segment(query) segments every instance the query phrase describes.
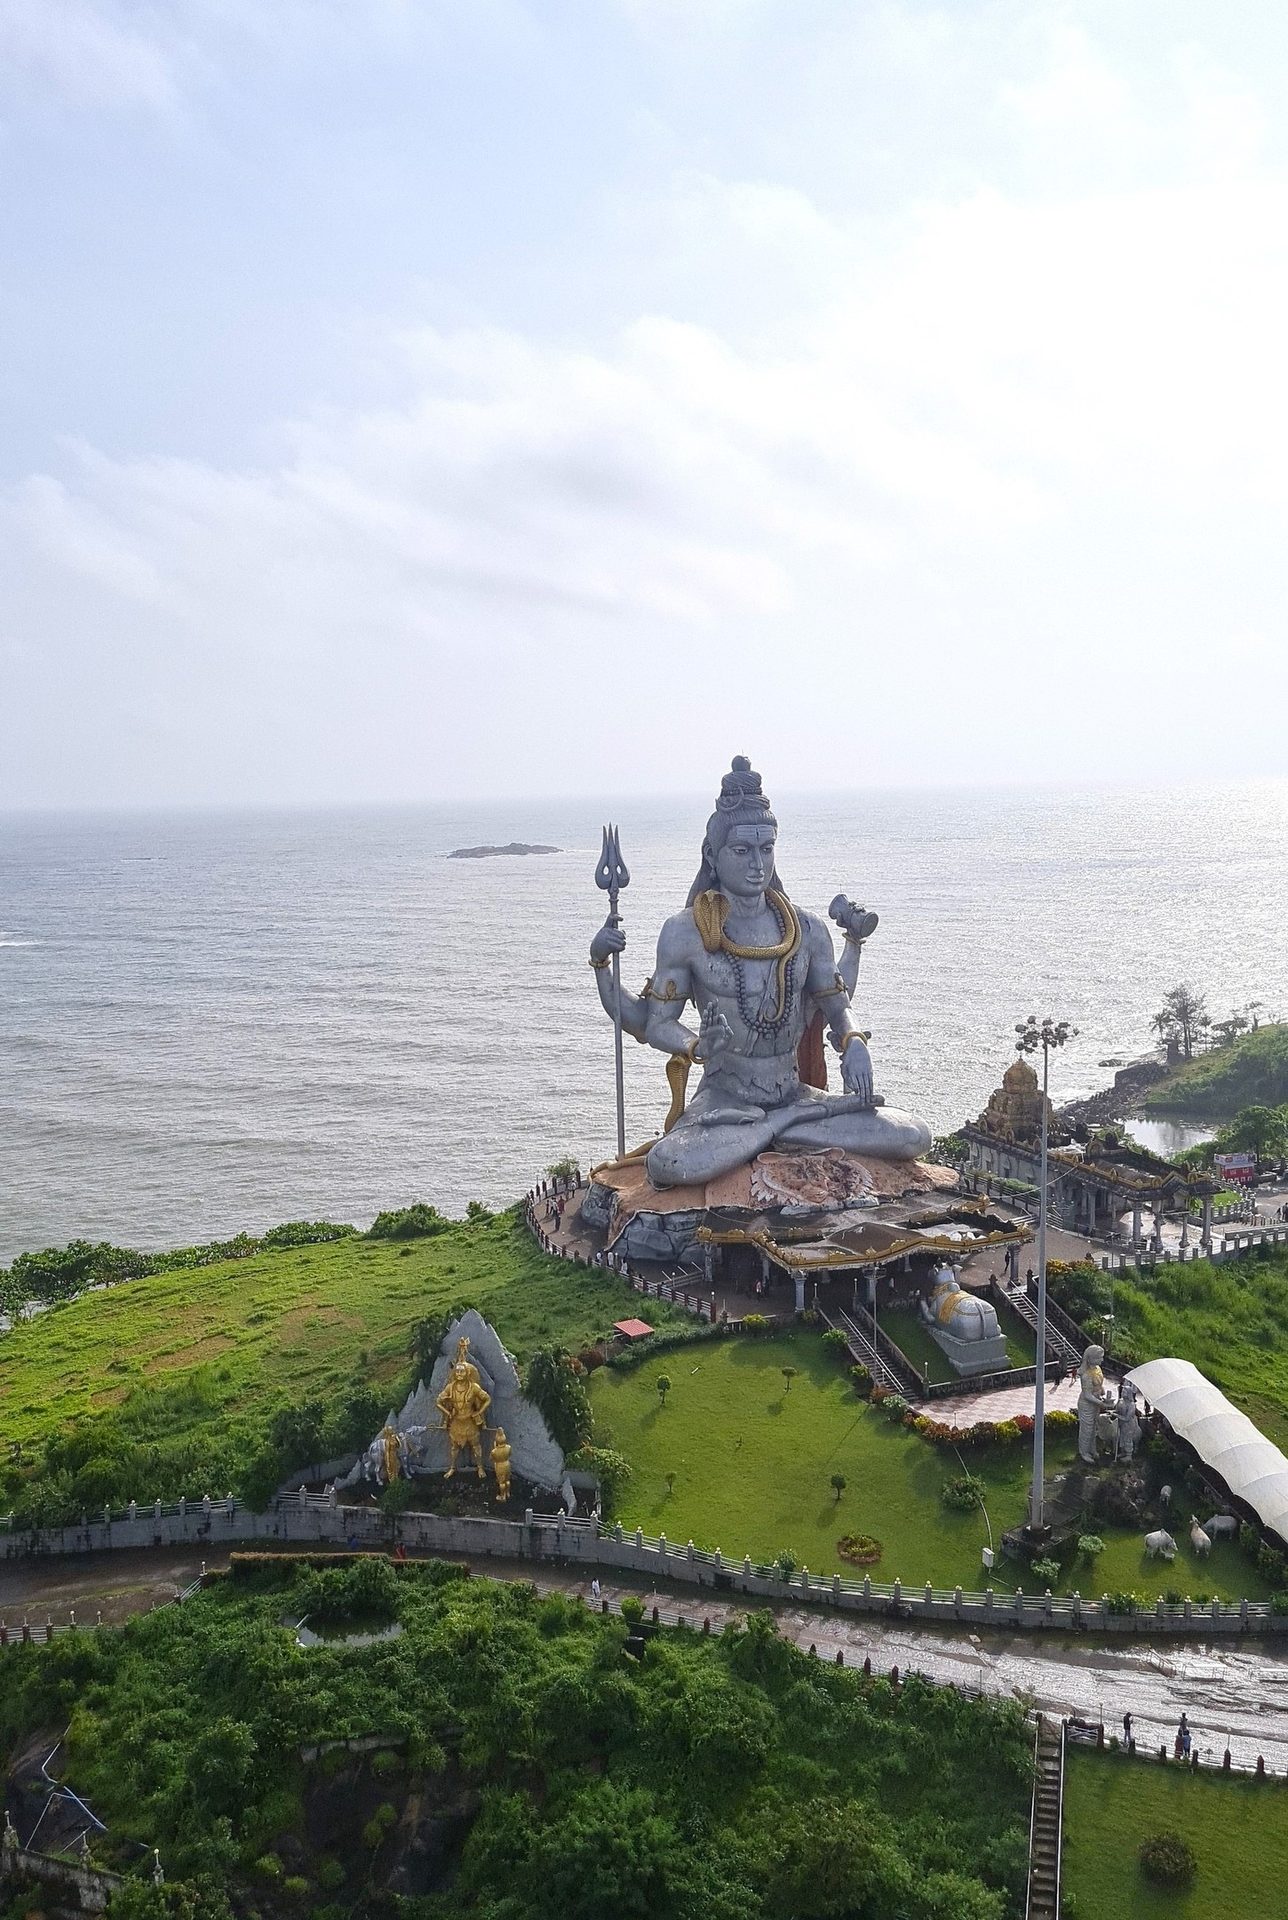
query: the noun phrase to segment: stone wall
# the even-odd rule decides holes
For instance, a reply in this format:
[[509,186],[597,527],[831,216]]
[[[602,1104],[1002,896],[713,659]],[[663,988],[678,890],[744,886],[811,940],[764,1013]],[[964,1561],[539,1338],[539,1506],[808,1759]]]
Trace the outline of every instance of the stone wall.
[[[280,1501],[264,1516],[235,1510],[217,1535],[219,1543],[390,1550],[396,1544],[429,1554],[583,1567],[587,1577],[604,1570],[764,1600],[887,1618],[1041,1631],[1090,1629],[1113,1636],[1153,1634],[1201,1638],[1288,1631],[1288,1617],[1275,1616],[1265,1602],[1155,1604],[1131,1613],[1115,1613],[1102,1601],[1078,1596],[1029,1595],[989,1589],[980,1592],[812,1575],[804,1568],[786,1578],[747,1557],[736,1559],[591,1521],[526,1514],[522,1521],[405,1513],[393,1521],[374,1508],[341,1508],[322,1495]],[[47,1530],[39,1534],[0,1534],[0,1559],[150,1544],[113,1523],[109,1526]],[[168,1544],[202,1544],[180,1530],[192,1516],[164,1516]],[[24,1636],[23,1626],[0,1623],[0,1642]],[[27,1628],[25,1637],[46,1638],[44,1628]]]

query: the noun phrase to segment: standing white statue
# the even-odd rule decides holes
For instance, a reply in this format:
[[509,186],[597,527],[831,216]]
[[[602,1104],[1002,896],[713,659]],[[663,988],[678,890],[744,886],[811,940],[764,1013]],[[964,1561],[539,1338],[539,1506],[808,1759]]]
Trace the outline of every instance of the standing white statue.
[[[725,778],[704,838],[700,866],[684,910],[666,921],[659,937],[656,969],[639,997],[621,992],[622,1029],[678,1062],[678,1087],[667,1130],[647,1153],[648,1176],[656,1188],[705,1183],[745,1165],[769,1148],[839,1149],[905,1162],[929,1151],[930,1129],[917,1117],[885,1107],[873,1089],[871,1056],[851,1010],[861,947],[876,919],[839,895],[829,910],[847,936],[839,967],[826,922],[792,904],[776,869],[777,821],[750,762],[738,756]],[[590,960],[609,1017],[618,1012],[609,968],[626,937],[612,915],[592,940]],[[840,1057],[842,1093],[828,1096],[821,1042],[824,1029]],[[682,1106],[684,1077],[695,1059],[702,1070],[701,1084],[686,1108]],[[701,1017],[696,1033],[679,1018],[691,1001]]]
[[1079,1432],[1078,1445],[1079,1456],[1086,1464],[1096,1464],[1097,1418],[1114,1403],[1107,1390],[1102,1367],[1104,1349],[1095,1343],[1086,1348],[1079,1370],[1080,1393],[1078,1403]]

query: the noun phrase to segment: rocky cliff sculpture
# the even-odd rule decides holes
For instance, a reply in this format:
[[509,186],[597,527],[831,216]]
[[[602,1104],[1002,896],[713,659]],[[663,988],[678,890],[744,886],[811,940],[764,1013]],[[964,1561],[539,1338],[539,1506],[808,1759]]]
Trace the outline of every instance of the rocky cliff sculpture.
[[[508,1488],[510,1475],[546,1491],[560,1491],[568,1484],[563,1455],[539,1409],[523,1394],[516,1364],[489,1323],[474,1309],[469,1309],[448,1328],[428,1383],[422,1380],[397,1414],[391,1411],[382,1431],[339,1485],[343,1488],[363,1482],[387,1485],[388,1429],[398,1436],[398,1456],[402,1471],[411,1476],[449,1474],[462,1452],[480,1476],[487,1465],[497,1468],[497,1481]],[[501,1461],[493,1461],[493,1443],[501,1432],[510,1451]]]

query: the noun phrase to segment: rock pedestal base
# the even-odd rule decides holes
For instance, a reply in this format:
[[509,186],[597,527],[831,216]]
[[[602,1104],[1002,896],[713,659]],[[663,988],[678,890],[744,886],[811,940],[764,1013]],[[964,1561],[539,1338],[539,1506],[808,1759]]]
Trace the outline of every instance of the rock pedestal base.
[[926,1330],[944,1353],[958,1376],[969,1377],[1003,1371],[1009,1368],[1010,1364],[1005,1337],[999,1333],[991,1338],[980,1340],[962,1340],[931,1323]]

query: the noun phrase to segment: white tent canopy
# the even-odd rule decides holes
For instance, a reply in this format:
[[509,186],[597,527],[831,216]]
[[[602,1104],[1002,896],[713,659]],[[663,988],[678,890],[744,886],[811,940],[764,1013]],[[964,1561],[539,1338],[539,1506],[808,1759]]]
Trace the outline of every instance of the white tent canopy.
[[1147,1402],[1161,1414],[1176,1436],[1189,1444],[1208,1468],[1220,1476],[1232,1495],[1256,1512],[1263,1524],[1288,1539],[1288,1458],[1190,1362],[1175,1358],[1159,1358],[1132,1369],[1127,1376]]

